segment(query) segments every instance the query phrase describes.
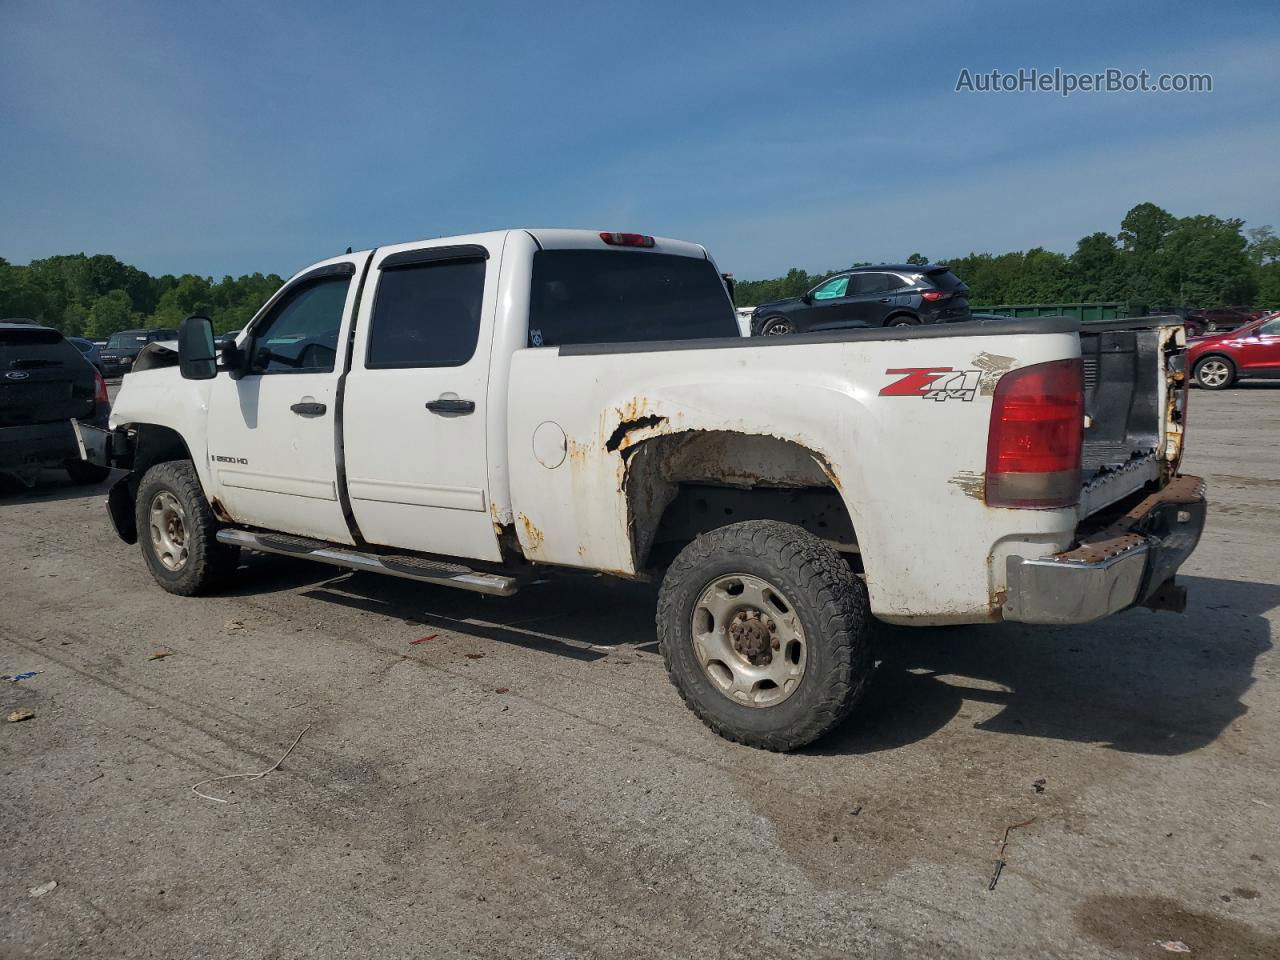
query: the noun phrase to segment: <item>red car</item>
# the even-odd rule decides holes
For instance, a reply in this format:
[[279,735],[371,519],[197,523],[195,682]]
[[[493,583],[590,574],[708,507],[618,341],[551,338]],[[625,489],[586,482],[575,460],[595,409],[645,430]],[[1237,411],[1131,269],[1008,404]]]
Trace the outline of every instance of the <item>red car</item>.
[[1188,343],[1187,360],[1194,382],[1206,389],[1223,389],[1244,378],[1280,378],[1280,313],[1273,312],[1236,329],[1191,339]]

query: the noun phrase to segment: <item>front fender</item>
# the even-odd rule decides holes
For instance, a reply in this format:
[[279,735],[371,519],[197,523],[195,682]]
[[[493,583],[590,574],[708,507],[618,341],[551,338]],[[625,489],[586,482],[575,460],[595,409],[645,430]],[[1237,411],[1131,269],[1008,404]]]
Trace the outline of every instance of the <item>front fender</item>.
[[121,478],[112,485],[108,494],[107,509],[115,532],[123,542],[131,545],[137,543],[136,508],[137,481],[135,476],[131,474]]

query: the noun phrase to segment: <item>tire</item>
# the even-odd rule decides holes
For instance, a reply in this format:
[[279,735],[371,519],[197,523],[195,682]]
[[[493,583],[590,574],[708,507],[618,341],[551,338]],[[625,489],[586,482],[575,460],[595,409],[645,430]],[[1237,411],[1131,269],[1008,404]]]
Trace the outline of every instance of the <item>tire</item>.
[[[689,708],[718,736],[749,746],[778,752],[804,747],[836,727],[858,703],[872,672],[871,617],[865,586],[834,549],[797,526],[764,520],[733,524],[702,535],[681,552],[666,573],[658,597],[657,634],[670,679]],[[795,673],[781,684],[753,679],[767,673],[779,677]],[[735,596],[734,580],[742,585]]]
[[891,317],[886,320],[884,325],[887,327],[902,327],[915,326],[920,324],[920,319],[907,315],[900,314]]
[[790,335],[796,333],[795,328],[792,322],[782,317],[772,317],[762,321],[759,336],[769,336]]
[[93,485],[100,484],[110,476],[110,468],[82,460],[67,460],[64,465],[67,473],[72,483],[78,485]]
[[139,546],[152,575],[162,588],[177,595],[190,596],[211,592],[230,581],[239,560],[239,548],[217,543],[216,536],[219,525],[205,497],[193,465],[190,461],[168,461],[156,465],[147,470],[138,488],[135,511]]
[[1233,384],[1236,378],[1236,371],[1233,363],[1227,358],[1217,355],[1205,356],[1197,362],[1194,371],[1194,377],[1197,384],[1201,387],[1208,390],[1216,390],[1225,389]]

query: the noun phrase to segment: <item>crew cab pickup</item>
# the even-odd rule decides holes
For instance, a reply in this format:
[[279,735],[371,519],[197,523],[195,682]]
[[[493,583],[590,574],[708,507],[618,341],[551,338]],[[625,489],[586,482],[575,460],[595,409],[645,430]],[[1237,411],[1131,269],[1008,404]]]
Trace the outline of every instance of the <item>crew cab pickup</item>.
[[870,638],[875,620],[921,625],[990,622],[1085,623],[1138,604],[1177,608],[1183,597],[1172,576],[1197,543],[1206,512],[1202,481],[1178,475],[1185,398],[1184,333],[1177,317],[1081,326],[1061,317],[742,338],[720,272],[701,245],[634,234],[515,229],[390,246],[331,258],[293,276],[218,356],[207,318],[188,318],[176,343],[148,345],[117,396],[108,432],[83,436],[87,459],[127,469],[107,501],[117,533],[140,550],[159,585],[182,596],[211,591],[234,574],[240,549],[276,553],[443,586],[507,596],[552,565],[660,581],[656,629],[671,678],[687,703],[716,733],[756,747],[794,749],[828,732],[852,709],[872,673]]

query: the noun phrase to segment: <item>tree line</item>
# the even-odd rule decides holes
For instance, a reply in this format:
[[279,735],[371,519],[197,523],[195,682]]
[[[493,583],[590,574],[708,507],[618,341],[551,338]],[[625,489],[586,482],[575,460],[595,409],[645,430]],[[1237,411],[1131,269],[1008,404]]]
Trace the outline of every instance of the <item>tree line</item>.
[[[1119,302],[1147,308],[1241,306],[1280,308],[1280,238],[1269,225],[1245,230],[1245,221],[1200,215],[1178,218],[1151,202],[1134,206],[1124,217],[1116,234],[1096,232],[1079,240],[1073,253],[1066,255],[1040,248],[1000,254],[976,253],[931,261],[920,253],[911,254],[906,263],[946,263],[970,288],[970,302],[976,305],[1095,302]],[[736,303],[746,306],[803,294],[835,270],[812,274],[794,267],[779,279],[736,282]],[[863,261],[850,266],[870,265]]]
[[35,260],[26,266],[12,265],[0,257],[0,318],[19,317],[32,319],[75,336],[104,337],[124,329],[176,328],[183,318],[197,312],[211,317],[218,333],[241,329],[268,298],[284,283],[280,275],[256,273],[237,277],[225,276],[219,281],[193,274],[152,276],[107,254],[89,256],[82,253]]
[[[947,264],[970,288],[970,301],[976,305],[1082,302],[1123,302],[1151,308],[1234,306],[1280,307],[1280,239],[1269,225],[1245,230],[1244,221],[1201,215],[1178,218],[1152,203],[1134,206],[1123,219],[1117,234],[1098,232],[1082,238],[1070,256],[1040,248],[1000,254],[978,253],[934,261]],[[74,335],[104,337],[121,329],[175,327],[192,312],[211,316],[218,333],[240,329],[283,282],[279,275],[257,273],[220,279],[189,274],[154,277],[109,255],[78,254],[42,258],[22,267],[0,259],[0,317],[27,317]],[[752,305],[803,293],[834,271],[812,274],[796,267],[776,279],[736,282],[737,304]],[[917,252],[906,259],[920,265],[931,261]]]

